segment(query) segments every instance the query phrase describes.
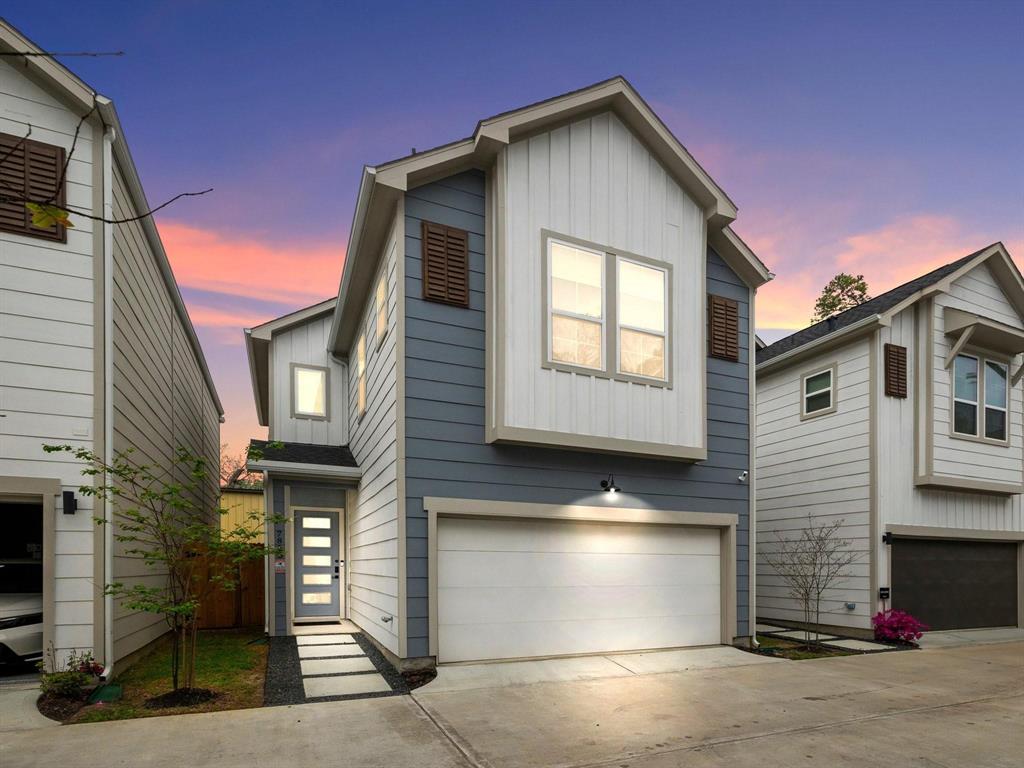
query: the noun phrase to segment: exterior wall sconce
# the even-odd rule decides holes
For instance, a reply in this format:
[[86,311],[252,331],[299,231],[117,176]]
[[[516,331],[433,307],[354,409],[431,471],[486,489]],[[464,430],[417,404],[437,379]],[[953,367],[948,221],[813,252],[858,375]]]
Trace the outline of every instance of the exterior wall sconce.
[[70,515],[75,513],[77,509],[77,501],[73,491],[62,491],[62,501],[63,513],[66,515]]
[[608,479],[601,481],[600,485],[603,491],[609,493],[618,493],[621,489],[614,483],[614,474],[609,474]]

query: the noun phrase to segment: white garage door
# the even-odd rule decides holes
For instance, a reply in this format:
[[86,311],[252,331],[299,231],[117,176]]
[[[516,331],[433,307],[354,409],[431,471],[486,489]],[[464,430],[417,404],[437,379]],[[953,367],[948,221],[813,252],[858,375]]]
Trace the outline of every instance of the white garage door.
[[440,662],[576,654],[721,643],[720,531],[680,526],[607,524],[522,520],[442,518],[438,520],[438,646]]

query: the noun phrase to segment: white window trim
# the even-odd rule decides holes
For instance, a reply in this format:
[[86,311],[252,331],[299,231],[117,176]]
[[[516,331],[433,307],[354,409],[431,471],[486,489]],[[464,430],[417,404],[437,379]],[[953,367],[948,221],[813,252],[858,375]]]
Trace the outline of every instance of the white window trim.
[[[972,351],[968,352],[961,351],[957,354],[950,368],[950,410],[949,420],[950,436],[955,439],[980,442],[992,445],[1010,446],[1011,421],[1010,409],[1011,401],[1010,366],[1008,361],[1002,358]],[[956,360],[961,357],[976,360],[978,374],[976,402],[956,396]],[[1003,369],[1005,382],[1005,407],[987,404],[986,392],[987,365],[991,363]],[[955,406],[957,402],[972,405],[976,408],[976,428],[974,433],[958,432],[955,427]],[[989,409],[1001,411],[1005,414],[1004,419],[1006,437],[1001,439],[986,437],[986,411]]]
[[[542,290],[543,336],[541,368],[569,372],[669,389],[673,387],[672,321],[673,313],[672,264],[584,240],[541,229],[541,247],[543,270]],[[551,357],[553,314],[591,322],[599,322],[596,318],[552,308],[551,246],[552,242],[604,256],[602,263],[602,316],[600,320],[602,332],[602,366],[598,368],[557,361]],[[665,273],[665,379],[620,372],[618,329],[622,328],[659,336],[657,332],[618,323],[618,260],[623,260],[643,266],[659,269]],[[616,329],[614,335],[608,332],[612,326]]]
[[[291,414],[292,419],[304,419],[318,421],[325,421],[329,419],[330,409],[330,371],[328,367],[296,363],[291,363],[290,368]],[[315,371],[323,374],[324,390],[324,414],[300,411],[297,405],[297,394],[296,377],[299,370]]]
[[[616,370],[617,376],[664,384],[667,383],[669,371],[670,318],[671,314],[669,305],[670,293],[669,287],[670,271],[661,265],[629,256],[615,255],[615,309],[616,329],[615,336]],[[622,285],[621,274],[621,264],[624,262],[659,271],[663,273],[663,332],[626,324],[621,322],[619,308],[621,304],[620,290]],[[663,340],[665,377],[657,377],[623,371],[621,365],[621,332],[624,329],[653,336],[660,336]]]
[[[800,376],[800,416],[801,420],[813,419],[835,413],[837,409],[837,394],[838,368],[836,362],[810,370]],[[828,407],[809,412],[807,408],[807,399],[829,391],[830,404]],[[807,380],[825,373],[830,373],[829,386],[809,393],[805,390]]]

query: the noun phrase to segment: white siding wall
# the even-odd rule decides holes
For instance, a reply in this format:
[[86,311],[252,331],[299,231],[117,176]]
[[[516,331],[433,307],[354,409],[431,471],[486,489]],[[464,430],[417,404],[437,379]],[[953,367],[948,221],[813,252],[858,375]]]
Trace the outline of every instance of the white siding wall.
[[[757,377],[757,528],[758,552],[775,552],[779,537],[796,537],[808,524],[808,514],[819,524],[842,520],[841,536],[851,541],[851,548],[859,554],[859,560],[848,569],[851,576],[826,593],[821,614],[821,623],[865,628],[869,621],[870,471],[869,444],[869,342],[864,339],[786,370]],[[758,615],[762,618],[803,621],[802,611],[781,579],[761,556],[757,562]],[[838,365],[837,412],[805,420],[800,419],[801,375],[834,364]],[[856,602],[856,610],[846,610],[844,602]]]
[[[705,231],[702,211],[618,118],[609,112],[512,143],[507,149],[505,273],[496,279],[506,305],[506,326],[499,342],[504,344],[505,422],[506,426],[653,442],[677,446],[703,446],[704,437],[703,369],[692,361],[703,360]],[[542,228],[673,264],[672,358],[674,387],[669,389],[541,368],[543,329]]]
[[[158,265],[157,259],[138,222],[114,226],[114,451],[132,450],[132,461],[168,468],[175,449],[181,447],[206,458],[211,473],[196,500],[213,511],[218,497],[219,428],[218,415],[195,356]],[[160,615],[130,611],[115,601],[114,629],[116,658],[121,658],[168,631]],[[138,558],[124,555],[126,544],[115,543],[114,580],[161,585],[165,576],[142,563]],[[114,218],[126,218],[137,215],[119,168],[113,176]]]
[[[271,349],[272,364],[270,438],[275,440],[326,445],[343,445],[348,443],[349,432],[347,367],[332,358],[327,351],[327,338],[333,317],[329,313],[301,325],[274,334]],[[328,421],[291,417],[292,392],[291,368],[292,362],[329,368],[329,417]]]
[[[46,455],[42,450],[43,443],[66,443],[92,449],[94,433],[93,224],[85,218],[73,216],[66,244],[0,232],[0,415],[0,476],[24,476],[59,479],[66,489],[73,490],[83,483],[79,465],[62,454]],[[57,499],[56,526],[55,644],[59,655],[68,648],[93,648],[92,606],[93,590],[93,499],[79,495],[77,515],[63,515]],[[32,139],[70,149],[79,116],[27,78],[8,61],[0,60],[0,132],[23,137],[31,124]],[[93,206],[93,126],[83,126],[67,172],[67,203],[89,209]]]
[[934,383],[934,474],[1016,484],[1024,483],[1024,434],[1021,383],[1011,389],[1010,447],[953,438],[951,434],[951,384],[952,366],[945,368],[945,359],[952,341],[944,335],[944,313],[947,306],[981,315],[1022,330],[1024,324],[995,280],[987,264],[982,264],[955,282],[949,293],[938,296],[934,302],[935,326],[933,365]]
[[[403,239],[404,222],[397,218],[384,248],[381,268],[388,274],[388,331],[381,345],[377,344],[374,291],[372,287],[361,318],[366,334],[366,380],[367,406],[365,414],[360,420],[358,410],[356,341],[349,353],[350,374],[349,378],[350,448],[363,473],[359,487],[356,508],[346,512],[349,555],[347,563],[349,617],[392,653],[399,654],[398,568],[397,415],[397,320],[399,249]],[[391,623],[382,622],[381,616],[393,616]]]

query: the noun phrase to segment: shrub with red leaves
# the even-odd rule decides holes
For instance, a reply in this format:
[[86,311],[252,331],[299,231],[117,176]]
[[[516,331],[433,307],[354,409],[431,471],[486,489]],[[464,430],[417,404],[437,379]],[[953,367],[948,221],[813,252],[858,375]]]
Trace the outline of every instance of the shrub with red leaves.
[[903,610],[890,609],[876,614],[872,617],[872,625],[876,640],[883,641],[915,644],[930,627]]

